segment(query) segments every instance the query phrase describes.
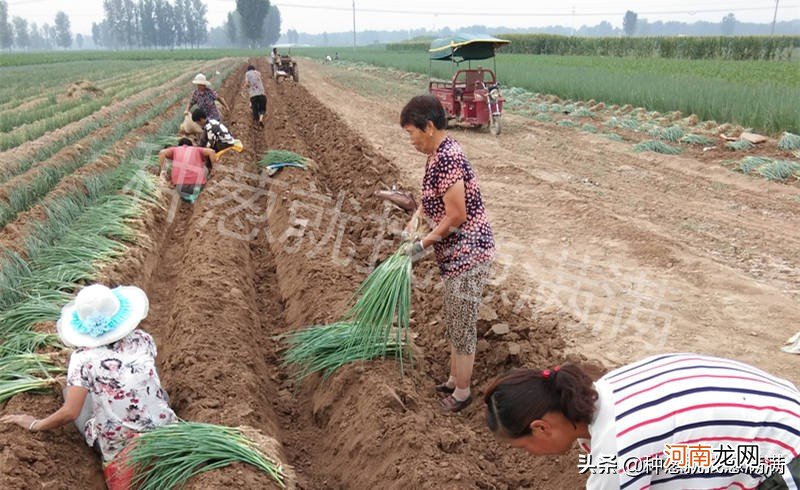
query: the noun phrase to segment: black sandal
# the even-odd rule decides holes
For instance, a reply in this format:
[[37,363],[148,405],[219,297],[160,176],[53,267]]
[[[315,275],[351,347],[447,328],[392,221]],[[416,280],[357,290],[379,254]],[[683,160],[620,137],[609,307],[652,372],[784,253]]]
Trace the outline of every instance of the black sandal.
[[453,395],[450,395],[443,399],[439,403],[441,411],[455,413],[460,411],[467,407],[471,403],[472,399],[471,395],[463,401],[459,401],[454,398]]
[[438,385],[436,385],[434,389],[436,393],[450,395],[454,392],[455,388],[453,387],[448,387],[446,383],[442,383]]

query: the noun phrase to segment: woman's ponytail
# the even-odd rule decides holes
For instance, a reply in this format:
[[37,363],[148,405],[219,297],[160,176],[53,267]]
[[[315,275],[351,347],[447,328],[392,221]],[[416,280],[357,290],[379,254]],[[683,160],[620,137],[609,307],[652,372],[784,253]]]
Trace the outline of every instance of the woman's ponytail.
[[484,396],[487,413],[487,424],[492,431],[505,437],[514,438],[522,437],[531,433],[530,425],[533,421],[541,419],[547,412],[556,411],[561,413],[574,424],[579,422],[590,423],[593,417],[597,395],[590,377],[578,366],[571,364],[540,371],[529,369],[516,369],[496,379],[489,387]]

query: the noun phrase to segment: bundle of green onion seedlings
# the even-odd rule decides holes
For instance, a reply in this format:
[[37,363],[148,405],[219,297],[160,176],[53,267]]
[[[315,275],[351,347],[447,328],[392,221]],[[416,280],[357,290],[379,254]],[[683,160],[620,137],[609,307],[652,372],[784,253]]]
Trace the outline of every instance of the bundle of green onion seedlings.
[[313,326],[290,334],[287,339],[289,347],[284,357],[285,363],[297,366],[299,380],[318,371],[327,376],[343,365],[353,362],[391,356],[399,359],[402,373],[404,354],[411,358],[408,347],[408,328],[409,324],[412,270],[408,244],[405,244],[376,268],[359,287],[354,295],[353,305],[338,322],[328,325]]
[[196,422],[178,422],[143,433],[129,443],[124,464],[134,470],[132,487],[141,490],[164,490],[182,486],[194,475],[224,467],[237,462],[249,464],[269,475],[281,488],[285,487],[283,469],[280,465],[263,454],[255,442],[244,434],[241,429]]
[[0,403],[4,403],[15,395],[27,391],[43,391],[56,384],[57,380],[50,375],[65,373],[64,368],[57,365],[53,355],[47,354],[19,353],[8,353],[0,358]]

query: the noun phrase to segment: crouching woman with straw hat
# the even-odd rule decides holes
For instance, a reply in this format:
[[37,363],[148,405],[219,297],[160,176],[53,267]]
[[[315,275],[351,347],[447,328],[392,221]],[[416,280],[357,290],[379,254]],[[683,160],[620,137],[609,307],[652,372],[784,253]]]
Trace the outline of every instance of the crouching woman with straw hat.
[[169,406],[166,392],[162,388],[155,366],[156,348],[152,336],[136,327],[147,316],[149,304],[146,294],[138,287],[124,286],[112,289],[98,284],[83,288],[73,301],[64,306],[57,327],[59,337],[64,344],[75,348],[69,362],[64,404],[54,413],[41,419],[25,414],[7,415],[0,420],[5,423],[14,423],[32,432],[49,430],[74,422],[89,445],[94,447],[102,456],[107,486],[113,490],[129,488],[132,472],[124,466],[124,449],[129,441],[143,432],[177,421],[177,417]]
[[216,106],[215,101],[218,101],[229,112],[229,108],[225,101],[211,86],[211,84],[202,73],[198,73],[191,83],[196,87],[192,94],[185,112],[187,116],[190,112],[191,108],[195,105],[206,113],[209,119],[222,120],[220,113]]

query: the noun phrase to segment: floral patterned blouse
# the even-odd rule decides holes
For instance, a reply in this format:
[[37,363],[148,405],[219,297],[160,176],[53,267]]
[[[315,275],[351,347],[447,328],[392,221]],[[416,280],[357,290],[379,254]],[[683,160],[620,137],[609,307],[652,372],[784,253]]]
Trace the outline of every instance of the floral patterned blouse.
[[83,387],[88,390],[91,401],[92,414],[86,423],[83,431],[87,444],[91,446],[98,442],[104,461],[111,461],[130,439],[138,434],[176,421],[177,417],[168,405],[167,394],[162,388],[155,366],[156,347],[151,335],[141,330],[135,330],[124,338],[109,345],[93,348],[80,348],[74,351],[70,358],[66,385]]
[[436,152],[428,157],[422,185],[422,204],[425,214],[438,225],[445,216],[444,194],[459,180],[464,181],[466,203],[467,219],[457,230],[444,239],[434,244],[434,249],[441,275],[446,278],[455,277],[479,264],[490,261],[494,258],[495,248],[493,233],[487,218],[476,175],[459,144],[448,135],[438,147]]
[[212,119],[221,120],[221,116],[215,103],[218,98],[217,92],[207,86],[202,93],[198,88],[193,92],[190,103],[205,111],[208,119]]

